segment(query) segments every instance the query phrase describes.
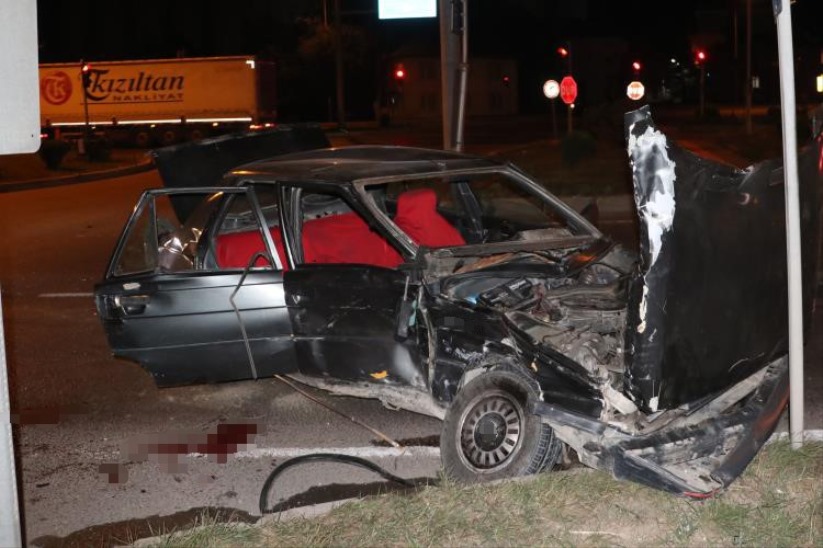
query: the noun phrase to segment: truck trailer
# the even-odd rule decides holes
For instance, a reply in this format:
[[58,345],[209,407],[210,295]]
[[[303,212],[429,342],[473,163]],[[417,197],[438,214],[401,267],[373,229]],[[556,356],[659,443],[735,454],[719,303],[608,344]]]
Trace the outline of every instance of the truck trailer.
[[93,61],[52,64],[41,64],[39,68],[41,125],[45,136],[56,138],[80,137],[88,130],[117,144],[129,143],[139,147],[162,146],[257,127],[269,127],[277,121],[276,75],[274,62],[249,56],[226,57],[185,58],[117,61]]

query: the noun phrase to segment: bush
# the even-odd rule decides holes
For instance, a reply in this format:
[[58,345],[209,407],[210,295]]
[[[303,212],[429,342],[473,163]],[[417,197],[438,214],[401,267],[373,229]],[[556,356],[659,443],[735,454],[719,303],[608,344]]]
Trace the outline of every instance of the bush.
[[93,162],[99,162],[108,161],[111,156],[111,142],[105,137],[92,136],[87,141],[86,148],[88,159]]
[[569,166],[573,166],[583,159],[594,156],[596,149],[596,142],[594,137],[590,132],[577,130],[567,135],[562,139],[561,145],[563,162]]
[[61,140],[48,139],[42,141],[38,154],[49,170],[57,170],[66,154],[71,150],[71,144]]

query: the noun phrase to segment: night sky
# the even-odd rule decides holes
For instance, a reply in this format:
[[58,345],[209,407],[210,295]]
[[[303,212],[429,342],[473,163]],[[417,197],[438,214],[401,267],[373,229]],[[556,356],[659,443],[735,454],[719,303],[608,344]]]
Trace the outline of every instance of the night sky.
[[[81,59],[124,59],[170,57],[182,52],[190,56],[197,56],[294,52],[304,28],[303,18],[322,18],[322,0],[237,0],[233,2],[174,0],[141,0],[137,2],[120,2],[109,0],[39,0],[38,5],[41,62],[61,62]],[[676,50],[695,29],[697,11],[703,9],[730,11],[737,7],[742,15],[744,0],[638,0],[630,1],[608,0],[469,0],[471,49],[480,52],[539,54],[540,44],[546,52],[551,44],[569,35],[609,35],[626,37],[636,49]],[[344,23],[364,28],[382,46],[397,47],[401,41],[415,37],[437,41],[437,20],[403,21],[377,21],[376,0],[340,0]],[[823,4],[820,0],[798,0],[793,8],[796,40],[806,42],[822,41],[813,26],[822,24]],[[769,0],[752,0],[760,26],[771,21]],[[335,0],[326,0],[330,10]]]
[[[280,97],[288,101],[288,91],[300,90],[301,99],[326,106],[327,98],[305,96],[313,91],[333,87],[333,59],[328,50],[313,58],[306,57],[306,40],[323,19],[323,0],[236,0],[231,2],[176,0],[140,0],[132,3],[109,0],[38,0],[40,63],[164,58],[181,56],[258,55],[279,60],[282,81],[291,82]],[[707,31],[724,42],[725,52],[713,52],[714,69],[721,74],[732,53],[733,20],[738,20],[738,44],[744,44],[745,0],[469,0],[469,51],[472,56],[513,56],[519,64],[521,86],[537,89],[547,73],[562,65],[555,48],[566,41],[590,37],[623,38],[632,57],[642,60],[649,73],[662,72],[671,58],[688,59],[701,35]],[[340,0],[343,24],[351,27],[359,37],[346,59],[348,99],[356,111],[358,98],[366,109],[372,102],[376,68],[392,53],[403,47],[436,55],[439,51],[438,20],[378,21],[376,0]],[[820,71],[820,51],[823,46],[823,0],[797,0],[793,7],[795,52],[806,57],[807,71]],[[765,57],[776,58],[776,35],[770,0],[753,0],[754,55],[768,64]],[[521,109],[543,100],[536,93],[521,98]],[[335,0],[326,0],[330,24]]]

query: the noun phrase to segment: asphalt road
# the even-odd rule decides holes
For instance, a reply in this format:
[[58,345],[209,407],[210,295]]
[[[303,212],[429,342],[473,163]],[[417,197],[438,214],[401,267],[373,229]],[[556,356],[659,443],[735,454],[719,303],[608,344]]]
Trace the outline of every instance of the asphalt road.
[[[138,365],[111,358],[89,294],[102,274],[116,238],[141,189],[159,184],[155,171],[111,180],[0,195],[0,230],[4,237],[0,250],[0,267],[13,412],[19,420],[17,462],[21,468],[25,536],[29,543],[43,544],[47,537],[62,537],[88,526],[155,515],[168,515],[198,507],[232,507],[257,515],[257,496],[273,464],[293,455],[330,448],[373,457],[396,454],[401,456],[379,459],[397,474],[410,477],[435,476],[440,456],[431,448],[392,453],[376,447],[380,439],[369,431],[307,399],[274,378],[252,382],[158,390]],[[397,440],[428,438],[439,434],[439,421],[417,414],[387,410],[376,401],[336,398],[330,404]],[[292,473],[278,489],[279,497],[335,481],[368,481],[369,476],[325,464]],[[217,424],[253,425],[256,437],[234,437],[239,453],[219,463],[220,451],[235,449],[203,446],[206,434],[219,434]],[[331,399],[318,391],[308,390],[320,398]],[[186,457],[187,453],[204,453],[202,457]]]

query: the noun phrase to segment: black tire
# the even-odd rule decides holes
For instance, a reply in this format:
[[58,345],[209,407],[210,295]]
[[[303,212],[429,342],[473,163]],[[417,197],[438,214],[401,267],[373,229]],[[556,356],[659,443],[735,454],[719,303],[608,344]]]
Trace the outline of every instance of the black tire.
[[152,138],[149,132],[144,130],[137,130],[133,135],[133,142],[136,147],[141,148],[148,148],[152,143]]
[[551,427],[542,423],[537,416],[529,412],[529,404],[536,396],[535,390],[522,375],[511,371],[492,371],[475,378],[459,391],[445,417],[440,441],[441,459],[445,474],[451,479],[469,483],[484,482],[533,474],[553,468],[559,457],[563,445],[556,438]]
[[170,146],[175,144],[179,141],[179,136],[177,130],[173,128],[163,128],[159,133],[159,141],[162,146]]
[[204,132],[199,128],[195,128],[190,130],[187,135],[187,141],[199,141],[206,137],[205,136]]

